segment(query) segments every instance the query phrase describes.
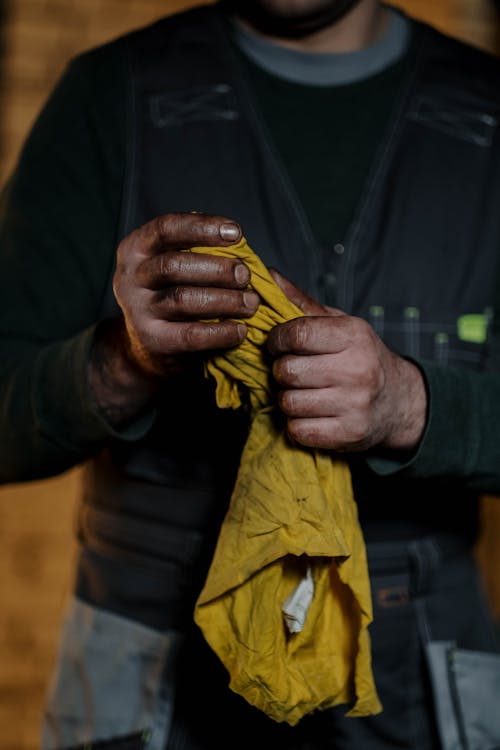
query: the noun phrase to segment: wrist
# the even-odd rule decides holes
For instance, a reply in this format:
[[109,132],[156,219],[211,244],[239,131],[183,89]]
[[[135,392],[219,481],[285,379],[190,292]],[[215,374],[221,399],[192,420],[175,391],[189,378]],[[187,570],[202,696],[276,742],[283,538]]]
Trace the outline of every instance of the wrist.
[[396,409],[391,409],[393,416],[391,428],[382,444],[382,447],[399,452],[410,452],[416,450],[424,433],[427,421],[428,407],[427,389],[424,377],[420,369],[414,362],[394,355],[396,360],[395,375],[397,385],[395,389],[398,394]]
[[91,348],[88,365],[88,375],[90,390],[98,410],[112,427],[122,427],[140,416],[150,408],[160,387],[162,379],[143,370],[132,355],[128,336],[123,318],[104,320],[97,326]]

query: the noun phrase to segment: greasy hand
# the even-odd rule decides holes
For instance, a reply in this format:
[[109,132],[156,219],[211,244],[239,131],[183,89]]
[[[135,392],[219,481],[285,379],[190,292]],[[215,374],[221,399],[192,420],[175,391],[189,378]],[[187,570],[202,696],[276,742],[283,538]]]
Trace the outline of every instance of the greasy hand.
[[273,375],[280,386],[279,406],[288,418],[288,431],[292,438],[306,446],[343,451],[364,451],[377,446],[399,451],[410,450],[417,446],[425,426],[427,403],[426,389],[419,369],[412,363],[391,352],[365,321],[320,304],[300,291],[276,272],[272,271],[273,277],[290,299],[304,312],[306,317],[294,319],[276,327],[268,337],[268,349],[275,358]]
[[[163,215],[153,220],[126,237],[118,248],[117,265],[114,281],[114,292],[123,313],[128,341],[128,353],[134,364],[147,374],[163,376],[176,369],[181,358],[188,353],[231,347],[240,343],[246,335],[246,326],[233,322],[230,318],[252,316],[258,305],[258,297],[253,291],[244,291],[251,276],[246,266],[238,260],[178,251],[195,246],[228,246],[241,238],[241,227],[226,218],[193,213]],[[221,322],[200,322],[220,317]]]

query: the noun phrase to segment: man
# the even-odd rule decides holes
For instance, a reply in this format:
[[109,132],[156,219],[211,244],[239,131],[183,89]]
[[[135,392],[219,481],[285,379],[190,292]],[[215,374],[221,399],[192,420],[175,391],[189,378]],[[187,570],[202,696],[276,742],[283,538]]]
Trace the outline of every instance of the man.
[[[44,748],[110,741],[106,747],[190,748],[274,746],[280,748],[434,748],[439,746],[426,646],[437,641],[454,641],[462,649],[492,652],[497,649],[469,556],[477,526],[477,493],[500,491],[499,392],[494,315],[500,230],[497,202],[499,187],[497,63],[371,0],[236,0],[165,21],[85,55],[73,62],[36,124],[2,200],[2,478],[7,482],[54,474],[88,458],[78,521],[80,547],[73,602],[64,627],[59,663],[45,719]],[[375,616],[371,633],[375,676],[384,712],[365,719],[345,719],[346,707],[314,713],[293,728],[276,724],[227,691],[227,676],[192,625],[192,609],[204,578],[234,479],[245,434],[245,417],[216,411],[211,387],[201,376],[203,355],[241,343],[247,327],[232,320],[252,316],[259,303],[244,263],[178,251],[198,245],[231,245],[243,232],[287,295],[307,314],[272,330],[267,345],[290,437],[299,444],[347,455],[368,550]]]

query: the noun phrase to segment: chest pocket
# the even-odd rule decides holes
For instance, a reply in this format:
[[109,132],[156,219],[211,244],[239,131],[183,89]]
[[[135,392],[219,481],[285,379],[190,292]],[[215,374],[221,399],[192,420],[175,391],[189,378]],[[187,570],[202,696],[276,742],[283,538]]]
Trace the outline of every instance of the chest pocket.
[[378,334],[391,349],[404,356],[432,361],[445,366],[463,366],[474,369],[480,369],[484,364],[487,355],[492,321],[492,308],[488,307],[481,312],[444,313],[432,316],[424,309],[414,306],[408,306],[398,309],[385,307],[381,305],[370,305],[368,312],[368,320]]

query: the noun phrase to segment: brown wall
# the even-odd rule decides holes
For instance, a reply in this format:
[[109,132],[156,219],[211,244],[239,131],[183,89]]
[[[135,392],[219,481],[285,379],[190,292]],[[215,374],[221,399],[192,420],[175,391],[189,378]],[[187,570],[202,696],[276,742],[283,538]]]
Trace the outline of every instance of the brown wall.
[[[78,469],[65,476],[43,482],[0,489],[0,589],[2,600],[0,611],[0,748],[7,750],[35,750],[38,746],[38,724],[44,689],[54,656],[57,634],[65,599],[71,586],[71,562],[74,552],[72,537],[72,517],[78,482]],[[12,0],[8,1],[6,75],[5,85],[0,95],[0,125],[3,135],[3,160],[0,164],[0,179],[10,171],[27,129],[68,58],[81,50],[176,9],[197,3],[174,0]],[[500,48],[499,33],[500,23],[489,0],[398,0],[397,4],[417,16],[435,23],[442,29],[492,50]],[[497,541],[500,529],[500,503],[492,501],[485,503],[486,530],[480,551],[487,581],[496,612],[500,618],[500,553]]]
[[146,24],[159,17],[199,3],[195,0],[5,0],[7,8],[6,29],[6,76],[1,113],[1,124],[3,135],[2,149],[4,154],[4,162],[0,168],[0,177],[10,170],[26,131],[70,57],[87,48],[108,40],[135,27]]

